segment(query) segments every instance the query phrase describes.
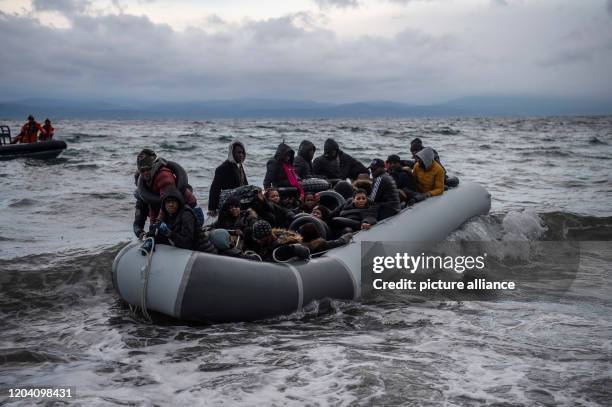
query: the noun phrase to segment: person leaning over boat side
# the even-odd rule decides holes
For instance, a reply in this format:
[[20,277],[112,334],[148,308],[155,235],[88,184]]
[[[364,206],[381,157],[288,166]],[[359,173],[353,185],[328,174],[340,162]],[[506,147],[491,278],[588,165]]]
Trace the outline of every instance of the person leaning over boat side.
[[310,258],[310,252],[308,248],[302,244],[302,237],[297,233],[286,229],[274,228],[265,220],[259,220],[252,226],[252,236],[258,244],[256,249],[258,253],[264,261],[277,261],[284,262],[295,258],[303,260]]
[[40,140],[43,141],[51,141],[54,135],[54,129],[49,118],[46,118],[42,127],[43,131],[40,136]]
[[417,153],[416,154],[416,162],[413,169],[413,173],[417,186],[417,190],[422,193],[427,197],[435,196],[443,194],[444,190],[444,186],[445,172],[443,168],[434,158],[434,152],[432,148],[427,147]]
[[183,195],[175,186],[168,186],[162,192],[162,203],[159,220],[155,227],[156,231],[149,232],[149,235],[154,235],[156,239],[157,243],[165,244],[169,243],[178,248],[189,250],[211,253],[217,253],[217,251],[209,239],[207,233],[200,228],[195,214],[191,208],[183,203]]
[[329,137],[324,144],[324,153],[313,161],[313,171],[316,176],[320,176],[329,179],[338,179],[345,180],[347,177],[354,181],[360,175],[368,172],[366,167],[360,162],[348,154],[342,151],[336,141]]
[[[177,176],[169,166],[168,161],[157,156],[153,150],[146,148],[137,155],[137,167],[139,175],[142,179],[138,181],[138,193],[141,200],[148,205],[148,214],[150,225],[155,224],[161,208],[159,201],[153,203],[152,198],[147,198],[145,194],[151,194],[155,196],[161,196],[161,191],[169,186],[177,187]],[[190,187],[187,185],[182,192],[185,203],[192,208],[200,223],[204,222],[204,215],[201,209],[197,204],[197,200]],[[141,227],[144,228],[144,222]]]
[[278,145],[274,157],[267,161],[266,172],[263,183],[264,188],[268,188],[273,187],[277,188],[290,187],[296,188],[299,194],[300,198],[303,198],[304,192],[293,165],[295,153],[290,146],[283,142]]
[[213,180],[210,189],[208,205],[208,216],[217,216],[220,200],[221,190],[233,189],[249,184],[243,166],[246,156],[246,151],[242,142],[235,140],[228,145],[228,158],[220,165],[216,168]]
[[378,207],[377,214],[377,220],[379,221],[397,214],[401,209],[400,199],[398,190],[394,180],[386,171],[384,162],[380,159],[373,159],[369,167],[371,171],[373,179],[373,183],[372,190],[369,197]]
[[346,245],[350,240],[354,233],[345,233],[340,238],[333,240],[326,240],[321,237],[315,225],[311,223],[306,223],[299,228],[299,232],[303,239],[304,245],[309,248],[311,254],[320,253],[338,247]]
[[28,121],[22,126],[19,134],[12,140],[10,144],[23,143],[34,143],[38,141],[38,137],[39,133],[44,133],[42,126],[37,122],[35,120],[33,116],[29,115],[27,119]]
[[303,140],[300,144],[298,149],[298,153],[294,160],[294,168],[296,173],[300,179],[305,179],[314,177],[312,162],[316,149],[314,144],[308,140]]
[[244,252],[235,246],[235,245],[231,238],[229,231],[224,229],[216,229],[211,231],[209,236],[210,240],[217,250],[218,254],[231,257],[241,258],[249,260],[261,261],[261,258],[255,254],[251,254]]

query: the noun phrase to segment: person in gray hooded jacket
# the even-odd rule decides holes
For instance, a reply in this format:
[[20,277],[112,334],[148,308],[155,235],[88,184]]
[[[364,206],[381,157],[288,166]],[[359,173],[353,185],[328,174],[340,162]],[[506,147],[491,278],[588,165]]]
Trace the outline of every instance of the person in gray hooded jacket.
[[230,143],[228,150],[228,159],[216,168],[214,177],[211,185],[208,206],[208,216],[216,216],[219,207],[221,190],[232,189],[237,188],[244,185],[248,185],[248,181],[243,167],[243,163],[246,157],[246,151],[244,146],[239,140],[235,140]]

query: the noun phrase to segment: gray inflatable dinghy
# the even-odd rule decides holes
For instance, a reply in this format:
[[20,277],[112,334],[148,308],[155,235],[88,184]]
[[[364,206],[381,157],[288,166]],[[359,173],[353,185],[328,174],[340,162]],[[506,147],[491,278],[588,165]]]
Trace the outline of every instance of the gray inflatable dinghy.
[[481,185],[465,182],[457,187],[404,210],[400,214],[380,222],[369,230],[357,233],[349,244],[329,251],[311,260],[288,263],[266,263],[185,250],[159,244],[151,258],[150,268],[147,267],[147,257],[141,255],[139,241],[128,244],[115,258],[112,269],[113,282],[121,297],[131,305],[145,305],[147,309],[159,312],[179,319],[216,322],[253,320],[293,313],[313,301],[325,298],[355,300],[361,296],[361,241],[406,241],[417,250],[422,250],[424,242],[441,241],[472,217],[488,213],[490,206],[490,195]]

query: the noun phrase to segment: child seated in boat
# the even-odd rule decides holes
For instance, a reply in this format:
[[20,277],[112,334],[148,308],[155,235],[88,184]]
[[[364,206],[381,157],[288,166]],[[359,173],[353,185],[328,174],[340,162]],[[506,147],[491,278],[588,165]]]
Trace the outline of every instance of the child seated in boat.
[[184,204],[183,195],[176,187],[168,187],[162,191],[162,204],[159,221],[151,234],[155,236],[156,242],[162,244],[170,244],[176,247],[189,250],[200,251],[211,253],[216,253],[216,250],[208,238],[208,235],[198,226],[198,222],[192,208]]
[[316,205],[312,210],[311,215],[319,219],[325,223],[328,224],[331,219],[331,212],[328,208],[323,205]]
[[[368,229],[377,222],[377,208],[373,201],[369,199],[365,189],[357,189],[354,194],[353,198],[347,201],[340,212],[340,218],[348,219],[353,221],[351,225],[348,224],[344,225],[355,231],[362,229]],[[342,221],[335,217],[333,222],[342,224]]]
[[303,201],[300,206],[300,212],[305,213],[311,213],[313,209],[317,204],[316,194],[312,192],[305,192]]
[[218,254],[233,257],[241,258],[250,260],[261,261],[261,259],[258,255],[254,253],[244,252],[236,246],[234,241],[231,238],[229,231],[224,229],[214,229],[210,234],[210,240],[217,250]]
[[269,209],[272,213],[274,217],[274,221],[271,223],[273,227],[287,228],[295,216],[295,213],[290,209],[280,205],[280,196],[279,191],[275,188],[268,188],[264,194],[265,199],[268,203]]
[[269,222],[263,220],[259,220],[252,226],[252,237],[256,240],[257,244],[256,251],[264,261],[276,262],[284,262],[293,259],[299,259],[304,260],[310,258],[310,252],[308,248],[302,244],[302,236],[295,232],[289,230],[278,228],[273,229]]

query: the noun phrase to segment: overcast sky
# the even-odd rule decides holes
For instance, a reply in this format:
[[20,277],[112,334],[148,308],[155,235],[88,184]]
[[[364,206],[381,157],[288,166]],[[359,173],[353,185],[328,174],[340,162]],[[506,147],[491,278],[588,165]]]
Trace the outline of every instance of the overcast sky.
[[305,99],[327,102],[347,102],[369,100],[389,100],[419,104],[439,102],[470,95],[495,94],[527,94],[581,98],[612,98],[612,0],[294,0],[288,1],[252,0],[38,0],[28,1],[0,0],[0,42],[3,56],[0,65],[0,100],[46,97],[121,100],[202,100],[244,98]]

